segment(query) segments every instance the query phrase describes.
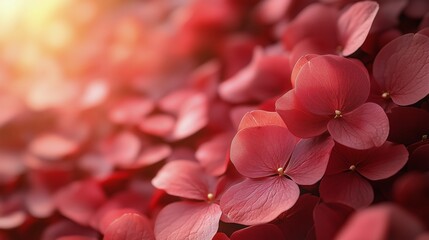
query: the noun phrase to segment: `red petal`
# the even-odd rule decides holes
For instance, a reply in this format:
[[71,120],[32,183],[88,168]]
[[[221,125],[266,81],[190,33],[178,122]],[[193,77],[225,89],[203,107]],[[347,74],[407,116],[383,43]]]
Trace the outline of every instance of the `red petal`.
[[139,168],[151,165],[156,163],[162,160],[167,158],[171,154],[172,150],[170,145],[162,143],[158,143],[160,144],[151,144],[144,147],[136,161],[131,167],[135,168]]
[[125,239],[130,240],[139,240],[144,239],[151,240],[151,239],[155,240],[154,234],[150,223],[148,219],[142,215],[135,213],[126,213],[121,216],[112,222],[107,229],[103,239],[106,240],[121,240]]
[[300,185],[310,185],[315,183],[320,180],[325,172],[327,166],[331,151],[334,145],[334,142],[331,137],[321,136],[321,137],[310,139],[304,139],[298,142],[285,170],[285,174],[291,178],[295,182]]
[[236,231],[232,234],[230,239],[233,240],[258,240],[263,239],[278,240],[282,240],[286,239],[282,232],[276,225],[272,224],[260,224],[262,225],[258,225],[252,226],[242,229]]
[[295,203],[299,196],[299,188],[294,182],[282,176],[275,176],[271,177],[258,179],[247,179],[227,189],[221,198],[220,203],[223,213],[230,219],[236,223],[247,225],[251,225],[265,223],[272,221],[283,212],[291,208]]
[[153,135],[162,137],[166,137],[173,129],[176,122],[174,117],[168,114],[153,114],[155,115],[148,116],[143,119],[139,125],[140,130],[146,133]]
[[71,140],[57,134],[45,134],[40,136],[32,141],[29,148],[30,152],[37,156],[45,159],[54,160],[61,158],[76,151],[78,147],[77,143]]
[[340,204],[336,203],[323,203],[323,202],[315,206],[313,216],[314,214],[314,224],[316,235],[318,240],[327,240],[334,239],[337,232],[344,224],[348,217],[353,211],[353,209],[345,205]]
[[271,112],[260,110],[255,110],[245,114],[241,120],[240,125],[239,123],[238,131],[245,128],[256,127],[271,125],[278,125],[276,126],[286,127],[285,123],[283,121],[277,112]]
[[319,56],[316,54],[307,54],[307,55],[300,57],[296,62],[292,70],[291,77],[291,81],[292,87],[295,87],[296,83],[295,82],[298,75],[303,66],[313,58]]
[[113,106],[109,113],[109,118],[113,123],[122,124],[136,124],[142,120],[144,116],[151,112],[154,108],[154,104],[152,100],[144,98],[135,98],[130,97],[130,98],[123,99],[117,103]]
[[345,114],[340,118],[332,119],[328,124],[328,131],[336,142],[354,149],[366,149],[381,146],[386,141],[389,131],[389,124],[388,119],[383,109],[379,105],[372,103],[366,103],[349,113]]
[[214,176],[218,176],[224,173],[226,170],[229,160],[227,157],[227,153],[228,153],[233,135],[230,131],[225,133],[222,133],[215,136],[208,141],[200,145],[195,153],[195,156],[204,168],[205,168],[206,172]]
[[171,140],[177,140],[182,139],[191,135],[198,131],[205,126],[208,122],[208,114],[209,104],[207,96],[201,93],[196,93],[187,98],[182,104],[179,111],[176,124],[169,138]]
[[277,174],[277,168],[283,168],[291,155],[298,139],[289,132],[286,128],[277,126],[264,126],[262,127],[246,128],[237,133],[232,142],[230,156],[232,162],[240,173],[245,176],[255,178]]
[[129,131],[123,131],[110,138],[103,142],[101,147],[103,153],[108,160],[115,165],[123,167],[128,167],[134,163],[139,152],[141,147],[140,139],[133,133]]
[[59,211],[65,216],[78,223],[82,225],[86,225],[89,223],[90,219],[95,213],[99,206],[100,206],[106,201],[106,197],[103,191],[99,185],[95,181],[87,180],[89,181],[76,182],[62,189],[57,193],[55,197],[55,201]]
[[411,215],[400,208],[392,204],[384,204],[365,209],[355,214],[347,221],[346,225],[337,236],[337,240],[350,240],[373,239],[390,239],[394,240],[407,239],[417,239],[418,235],[423,233],[424,229],[420,222],[418,221]]
[[371,152],[365,160],[360,162],[357,167],[357,171],[362,175],[367,178],[371,180],[378,180],[387,178],[395,174],[404,166],[408,159],[408,152],[404,145],[394,144],[390,142],[387,142],[380,147],[372,150]]
[[320,184],[320,195],[323,200],[327,202],[339,203],[355,208],[359,208],[368,206],[373,201],[374,195],[372,187],[366,180],[354,172],[349,171],[347,172],[341,173],[324,177]]
[[312,38],[316,39],[325,38],[335,41],[336,37],[336,24],[338,16],[338,11],[336,8],[327,6],[322,4],[315,3],[308,6],[288,25],[283,34],[283,43],[288,50],[293,49],[294,46],[301,41],[306,38]]
[[362,45],[366,38],[379,8],[378,3],[371,1],[362,1],[354,4],[341,15],[337,22],[339,37],[340,42],[343,48],[342,53],[345,57],[353,53]]
[[20,226],[24,223],[27,218],[27,214],[22,210],[18,210],[11,213],[6,214],[2,213],[0,217],[0,229],[12,229]]
[[303,109],[301,105],[297,100],[295,95],[295,91],[291,90],[278,99],[276,103],[276,110],[282,118],[286,124],[289,130],[295,135],[299,137],[306,138],[317,136],[323,133],[327,130],[327,124],[330,118],[323,116],[318,116],[302,110]]
[[78,237],[79,240],[84,239],[86,240],[91,239],[99,239],[99,233],[94,230],[90,228],[79,225],[71,221],[65,220],[60,220],[62,221],[57,221],[46,228],[43,233],[41,239],[46,240],[56,240],[69,237]]
[[218,230],[219,220],[222,213],[218,204],[210,204],[203,202],[189,202],[183,201],[181,202],[176,202],[166,206],[162,209],[157,218],[155,224],[155,235],[157,240],[178,239],[201,240],[211,240]]
[[214,193],[213,190],[215,180],[207,174],[201,166],[196,162],[184,160],[176,160],[167,163],[163,168],[159,170],[156,176],[152,180],[152,184],[156,187],[163,190],[172,195],[199,200],[207,200],[208,193]]
[[295,91],[296,97],[305,109],[302,109],[318,115],[326,115],[331,116],[335,115],[335,110],[339,110],[345,113],[354,109],[365,102],[369,95],[370,87],[370,83],[368,73],[360,66],[353,61],[342,57],[331,55],[325,55],[310,59],[302,68],[296,79],[296,86]]
[[275,23],[281,20],[284,16],[287,10],[293,2],[290,0],[265,0],[260,3],[257,8],[257,16],[265,23]]
[[384,92],[388,93],[395,104],[402,105],[409,105],[414,103],[426,96],[429,92],[429,59],[427,55],[429,51],[429,38],[421,34],[406,34],[392,41],[383,47],[377,55],[374,61],[373,70],[374,77],[380,87]]
[[417,108],[405,107],[394,107],[388,115],[389,120],[390,130],[388,140],[394,142],[403,144],[408,145],[421,141],[423,136],[429,133],[429,124],[427,124],[429,121],[429,112],[422,109]]

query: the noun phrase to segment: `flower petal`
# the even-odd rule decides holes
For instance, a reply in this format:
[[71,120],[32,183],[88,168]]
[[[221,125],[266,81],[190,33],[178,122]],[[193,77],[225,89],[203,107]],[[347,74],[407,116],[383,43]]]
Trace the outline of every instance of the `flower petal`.
[[285,174],[291,178],[295,183],[302,185],[310,185],[315,183],[320,180],[325,172],[327,166],[331,151],[334,145],[334,142],[331,137],[322,136],[317,138],[307,139],[303,139],[299,141],[294,150],[285,170]]
[[367,206],[373,201],[374,195],[372,187],[367,180],[355,173],[350,171],[345,172],[337,174],[324,177],[320,184],[320,195],[323,200],[327,202],[339,203],[355,208],[359,208]]
[[335,110],[339,110],[345,113],[354,109],[365,102],[369,95],[370,87],[370,82],[368,73],[354,61],[339,56],[329,55],[322,55],[311,59],[302,67],[296,79],[296,85],[295,89],[296,97],[305,109],[310,112],[319,115],[335,115]]
[[424,232],[424,229],[420,222],[407,212],[400,208],[392,204],[385,204],[383,205],[374,206],[355,213],[347,222],[345,226],[336,237],[336,239],[341,240],[375,239],[417,239],[418,235]]
[[148,240],[155,240],[154,234],[150,223],[148,219],[142,215],[135,213],[125,213],[110,224],[106,231],[103,240],[120,240],[124,239],[131,240],[139,240],[143,239]]
[[429,92],[429,38],[421,34],[413,34],[409,33],[397,38],[393,40],[384,46],[377,55],[374,61],[373,70],[373,74],[375,79],[382,90],[389,94],[394,103],[401,105],[409,105],[414,103],[426,96]]
[[220,217],[222,213],[218,204],[209,204],[205,202],[188,202],[184,201],[173,203],[163,208],[159,214],[155,222],[155,235],[157,240],[173,240],[178,239],[201,240],[211,240],[217,231]]
[[99,184],[91,180],[86,180],[88,181],[76,182],[62,189],[56,194],[55,199],[58,209],[63,215],[82,225],[87,225],[90,219],[95,213],[98,207],[102,205],[107,199],[102,189]]
[[152,180],[152,184],[156,187],[164,190],[169,194],[182,197],[199,200],[207,200],[207,194],[210,193],[212,187],[214,187],[214,179],[209,176],[200,165],[196,162],[185,160],[176,160],[167,163],[163,168],[159,170],[156,176]]
[[281,240],[285,239],[285,237],[282,232],[276,225],[272,224],[260,224],[262,225],[258,225],[252,226],[238,230],[232,233],[230,240],[257,240],[264,239],[277,240]]
[[366,38],[368,34],[375,17],[378,11],[379,7],[377,2],[369,1],[363,1],[354,4],[341,15],[338,20],[337,23],[339,38],[340,43],[343,48],[342,53],[345,57],[353,53],[362,45]]
[[241,120],[240,125],[239,123],[238,131],[245,128],[256,127],[271,125],[275,125],[283,127],[287,127],[286,126],[282,119],[277,112],[271,112],[260,110],[255,110],[245,114]]
[[366,149],[381,146],[386,141],[389,131],[389,124],[388,119],[383,109],[378,105],[374,103],[366,103],[349,113],[345,114],[340,118],[332,119],[328,124],[328,130],[335,141],[346,146],[357,149]]
[[342,204],[336,203],[328,203],[320,202],[314,209],[313,215],[314,219],[314,226],[316,234],[318,240],[327,240],[334,239],[337,232],[344,224],[348,217],[353,211],[354,209]]
[[404,145],[394,144],[390,142],[387,142],[380,147],[373,149],[366,159],[363,161],[361,161],[357,167],[357,171],[362,175],[367,178],[371,180],[378,180],[387,178],[397,173],[406,163],[408,159],[408,152]]
[[296,98],[294,90],[290,90],[276,101],[276,110],[282,118],[286,124],[289,130],[295,135],[299,137],[306,138],[317,136],[323,133],[327,130],[327,124],[330,118],[323,116],[318,116],[302,110],[303,108],[299,103]]
[[237,133],[232,142],[230,156],[232,162],[239,172],[244,176],[254,178],[269,176],[277,173],[277,168],[283,168],[288,160],[295,146],[299,139],[291,134],[286,128],[277,126],[264,126],[262,127],[246,128]]
[[299,197],[299,188],[294,182],[284,177],[276,176],[272,177],[259,179],[247,179],[229,188],[221,197],[220,204],[222,211],[228,218],[239,224],[251,225],[265,223],[272,221],[280,214],[293,206]]

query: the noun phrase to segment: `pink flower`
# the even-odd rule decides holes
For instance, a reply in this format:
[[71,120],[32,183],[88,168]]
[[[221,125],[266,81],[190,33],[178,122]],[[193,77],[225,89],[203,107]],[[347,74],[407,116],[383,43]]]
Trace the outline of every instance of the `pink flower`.
[[260,224],[272,221],[281,213],[291,208],[298,199],[300,192],[297,184],[308,185],[316,183],[324,174],[333,142],[330,137],[322,136],[318,138],[300,140],[289,132],[284,126],[271,124],[245,128],[239,131],[232,141],[230,157],[239,173],[248,178],[231,187],[222,195],[220,203],[223,212],[232,222],[248,225]]
[[328,131],[336,142],[352,148],[361,149],[366,149],[377,146],[381,146],[387,138],[389,130],[388,119],[382,108],[374,103],[365,103],[369,94],[370,86],[368,73],[361,65],[352,60],[332,55],[326,55],[311,58],[304,64],[296,75],[295,88],[278,99],[276,103],[276,110],[282,117],[290,131],[296,136],[305,138],[317,136]]
[[205,239],[210,240],[216,234],[220,218],[222,214],[219,205],[215,203],[217,198],[216,185],[216,179],[204,172],[204,169],[196,162],[184,160],[176,160],[168,163],[159,171],[156,177],[152,180],[152,184],[156,187],[164,190],[169,194],[189,199],[184,201],[176,202],[168,205],[161,210],[158,215],[155,222],[155,233],[156,239],[162,240],[167,239],[190,239],[201,240]]
[[395,174],[404,166],[408,159],[408,152],[404,146],[387,142],[380,147],[364,150],[358,150],[352,149],[336,144],[332,151],[331,157],[325,175],[320,184],[320,195],[323,200],[327,202],[334,202],[341,203],[354,208],[358,208],[367,206],[372,203],[374,196],[373,190],[368,180],[374,181],[387,178]]

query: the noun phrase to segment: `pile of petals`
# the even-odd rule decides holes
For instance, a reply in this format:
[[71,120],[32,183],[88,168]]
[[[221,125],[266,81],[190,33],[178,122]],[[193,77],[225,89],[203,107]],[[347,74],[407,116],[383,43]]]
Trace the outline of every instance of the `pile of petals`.
[[429,5],[427,0],[200,0],[92,1],[79,0],[66,3],[54,17],[56,25],[40,28],[39,41],[31,42],[25,34],[0,34],[0,239],[160,240],[339,239],[428,239],[429,233]]

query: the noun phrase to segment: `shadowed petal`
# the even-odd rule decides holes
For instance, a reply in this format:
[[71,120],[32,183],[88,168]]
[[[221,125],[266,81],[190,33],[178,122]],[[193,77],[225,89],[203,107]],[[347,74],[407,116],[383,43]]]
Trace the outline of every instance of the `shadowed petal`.
[[157,218],[155,224],[155,235],[157,240],[174,240],[178,239],[199,240],[210,240],[216,233],[218,229],[219,220],[222,213],[218,204],[209,204],[205,202],[188,202],[184,201],[182,202],[176,202],[166,206],[162,209]]
[[125,239],[130,240],[139,240],[143,239],[148,240],[155,240],[154,234],[149,221],[146,217],[136,213],[126,213],[121,216],[112,222],[107,229],[103,239],[106,240],[121,240]]
[[268,126],[248,128],[242,130],[237,133],[232,142],[230,156],[232,162],[238,171],[244,176],[254,178],[268,176],[276,174],[278,168],[283,168],[288,160],[295,146],[299,139],[291,134],[286,128],[272,125],[274,126]]
[[386,141],[389,131],[389,124],[388,119],[383,109],[379,105],[372,103],[366,103],[349,113],[345,114],[340,118],[332,119],[328,124],[328,131],[336,142],[355,149],[366,149],[381,146]]
[[349,216],[354,210],[354,209],[342,204],[336,203],[326,203],[322,202],[317,205],[314,209],[313,215],[314,219],[314,226],[316,234],[318,240],[329,240],[333,239],[338,231],[342,227]]
[[384,46],[377,55],[374,61],[373,70],[374,77],[383,92],[387,92],[395,104],[402,105],[409,105],[414,103],[426,96],[429,92],[429,38],[421,34],[413,34],[409,33],[397,38],[393,40]]
[[354,208],[358,208],[367,206],[373,201],[374,195],[373,190],[371,186],[367,180],[355,173],[351,171],[346,172],[337,174],[324,177],[320,184],[320,194],[322,199],[327,202],[341,203]]
[[354,4],[342,14],[338,20],[337,24],[338,28],[339,40],[343,48],[342,53],[345,57],[353,53],[362,45],[366,38],[379,8],[378,3],[371,1],[363,1]]
[[223,213],[230,219],[239,224],[251,225],[265,223],[272,221],[280,214],[293,206],[299,197],[299,188],[294,182],[284,177],[276,176],[260,179],[247,179],[229,188],[222,196],[220,203]]
[[282,232],[276,225],[272,224],[260,224],[262,225],[258,225],[252,226],[242,229],[236,231],[232,234],[230,239],[233,240],[257,240],[264,239],[277,240],[281,240],[285,239],[285,237]]
[[288,163],[285,172],[285,174],[291,178],[295,183],[302,185],[310,185],[315,183],[320,180],[325,172],[327,166],[331,151],[334,145],[334,142],[331,137],[322,136],[317,138],[307,139],[303,139],[297,144],[289,162]]
[[365,160],[361,162],[357,168],[358,172],[365,177],[371,180],[378,180],[387,178],[393,175],[399,171],[406,163],[408,159],[408,152],[404,145],[394,144],[390,142],[387,142],[380,147],[372,150],[371,152]]

